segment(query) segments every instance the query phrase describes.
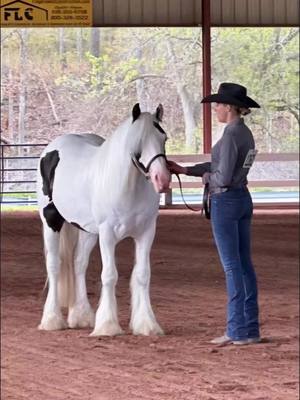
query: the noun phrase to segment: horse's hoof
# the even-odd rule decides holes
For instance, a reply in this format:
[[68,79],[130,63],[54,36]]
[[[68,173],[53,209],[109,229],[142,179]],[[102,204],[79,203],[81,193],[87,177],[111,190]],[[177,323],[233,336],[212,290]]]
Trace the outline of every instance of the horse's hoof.
[[161,327],[157,323],[153,324],[147,323],[143,323],[145,324],[141,324],[137,327],[131,327],[132,330],[134,335],[142,335],[146,336],[155,335],[164,335],[164,332]]
[[123,331],[118,323],[110,321],[100,324],[102,325],[100,326],[96,326],[92,333],[89,335],[93,337],[102,336],[113,336],[120,335],[124,334],[124,331]]
[[56,330],[62,330],[67,328],[67,325],[62,316],[57,315],[53,314],[53,315],[45,317],[42,318],[41,322],[38,327],[39,330],[45,330],[49,331]]
[[95,315],[92,309],[91,308],[83,310],[83,309],[78,308],[74,308],[69,311],[68,320],[68,324],[69,328],[89,328],[87,327],[93,328],[95,324]]

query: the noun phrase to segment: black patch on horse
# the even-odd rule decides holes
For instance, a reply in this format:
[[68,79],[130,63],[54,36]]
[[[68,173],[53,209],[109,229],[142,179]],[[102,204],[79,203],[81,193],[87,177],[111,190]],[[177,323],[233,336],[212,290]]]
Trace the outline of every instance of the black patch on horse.
[[53,185],[55,173],[56,168],[60,159],[59,156],[59,152],[56,150],[49,152],[41,159],[40,166],[40,170],[43,181],[43,186],[42,188],[44,195],[48,196],[50,202],[43,210],[43,214],[49,227],[55,232],[60,232],[65,220],[58,211],[52,200]]
[[86,231],[85,229],[80,226],[80,225],[75,222],[71,222],[72,225],[81,230]]
[[46,220],[49,227],[55,232],[60,232],[65,220],[58,211],[53,202],[50,202],[43,210],[43,214]]
[[59,156],[59,151],[58,153],[57,149],[46,154],[41,160],[40,165],[40,169],[41,175],[43,179],[43,188],[42,186],[43,193],[49,197],[49,201],[52,201],[52,195],[55,170],[60,159]]

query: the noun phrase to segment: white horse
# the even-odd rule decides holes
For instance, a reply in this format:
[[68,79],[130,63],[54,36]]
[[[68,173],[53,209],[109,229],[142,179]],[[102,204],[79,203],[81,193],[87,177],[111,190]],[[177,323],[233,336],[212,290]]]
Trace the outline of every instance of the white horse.
[[[131,314],[130,327],[135,335],[164,334],[154,315],[151,305],[149,292],[150,276],[150,252],[155,233],[159,204],[159,193],[169,188],[170,178],[165,156],[166,134],[159,124],[162,119],[163,109],[160,104],[155,114],[141,113],[138,103],[132,109],[132,118],[127,119],[107,140],[95,135],[79,135],[69,134],[57,138],[46,147],[40,159],[38,178],[38,198],[39,210],[43,225],[46,263],[49,288],[39,329],[48,330],[62,329],[67,326],[62,316],[61,307],[68,307],[68,316],[67,323],[70,328],[83,327],[94,327],[92,336],[123,334],[118,321],[115,287],[118,277],[115,261],[115,247],[118,242],[127,237],[133,237],[136,246],[135,263],[131,277]],[[85,276],[90,254],[99,238],[102,262],[102,287],[99,305],[95,316],[87,297]]]

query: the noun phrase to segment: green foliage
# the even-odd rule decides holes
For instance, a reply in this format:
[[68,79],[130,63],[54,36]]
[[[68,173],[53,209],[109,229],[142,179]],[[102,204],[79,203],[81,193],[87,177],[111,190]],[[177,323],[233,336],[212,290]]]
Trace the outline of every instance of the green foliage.
[[25,212],[37,212],[38,210],[38,209],[37,205],[24,205],[24,206],[9,204],[11,205],[2,205],[1,208],[1,213],[8,213]]
[[175,138],[169,138],[167,141],[166,146],[166,150],[167,154],[188,154],[201,153],[203,139],[202,138],[202,129],[196,129],[195,132],[195,142],[194,146],[188,146],[185,141],[185,138],[183,134],[175,136],[177,137]]
[[138,73],[137,68],[138,61],[135,57],[125,60],[121,60],[117,63],[113,63],[111,56],[105,54],[99,57],[95,57],[89,51],[85,55],[86,59],[90,66],[87,73],[87,76],[82,77],[81,82],[77,84],[81,86],[85,85],[87,89],[87,93],[89,97],[100,97],[109,93],[121,82],[127,84],[137,77]]
[[169,139],[166,144],[166,153],[170,155],[173,154],[187,153],[186,152],[184,138],[180,140],[176,139],[177,140]]
[[[272,151],[284,151],[286,140],[281,131],[274,131],[270,129],[272,124],[270,120],[274,122],[284,114],[288,117],[289,113],[294,119],[298,115],[298,124],[299,122],[299,32],[296,28],[225,28],[212,30],[214,38],[212,51],[214,90],[216,90],[220,82],[229,81],[241,83],[248,88],[249,95],[255,99],[261,106],[261,110],[255,110],[250,121],[260,127],[259,132],[262,144],[261,149],[268,151],[267,143],[272,146]],[[291,141],[296,146],[290,146],[290,151],[298,151],[298,143]],[[270,137],[266,141],[263,137]]]
[[[28,52],[28,66],[20,66],[20,29],[3,28],[1,45],[3,89],[1,93],[1,104],[7,113],[9,91],[7,86],[9,70],[13,72],[13,83],[14,103],[18,103],[19,74],[20,68],[26,68],[30,77],[27,82],[27,95],[33,110],[39,107],[40,97],[34,105],[36,93],[45,91],[41,77],[45,82],[54,104],[65,120],[73,121],[74,109],[79,109],[85,117],[101,114],[101,125],[109,133],[113,128],[108,121],[113,123],[136,102],[138,87],[150,108],[162,101],[166,110],[165,118],[166,128],[170,138],[167,145],[169,154],[201,152],[202,148],[201,63],[201,28],[100,29],[100,57],[91,55],[91,37],[89,29],[68,28],[63,30],[52,28],[29,29],[26,41]],[[248,88],[249,95],[261,104],[261,110],[256,110],[247,118],[254,131],[259,151],[299,151],[299,29],[292,28],[213,28],[212,33],[212,58],[213,90],[216,91],[220,82],[227,81],[239,82]],[[184,87],[188,95],[190,109],[196,123],[194,147],[187,147],[184,135],[185,129],[182,100],[179,90]],[[40,125],[50,123],[40,110]],[[92,128],[98,129],[99,120],[90,118]],[[63,32],[63,54],[59,54],[59,41]],[[107,107],[109,118],[104,117]],[[112,109],[116,110],[115,115],[111,115]],[[75,121],[71,128],[76,130]],[[79,55],[79,43],[82,51]]]

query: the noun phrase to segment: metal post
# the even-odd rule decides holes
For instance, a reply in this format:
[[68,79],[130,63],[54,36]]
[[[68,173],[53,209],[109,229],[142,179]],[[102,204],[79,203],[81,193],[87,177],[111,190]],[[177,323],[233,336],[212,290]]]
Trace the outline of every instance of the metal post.
[[[202,57],[203,87],[203,97],[211,94],[211,35],[210,30],[211,26],[210,13],[210,0],[202,0],[202,42],[203,46]],[[211,152],[211,145],[212,141],[211,134],[211,107],[210,103],[203,103],[203,151],[205,154]]]
[[163,205],[167,206],[171,206],[172,204],[172,188],[170,188],[166,191],[165,196],[165,202],[164,202],[165,204]]
[[2,204],[3,196],[4,180],[4,166],[5,168],[4,161],[4,145],[1,145],[1,186],[0,201]]

